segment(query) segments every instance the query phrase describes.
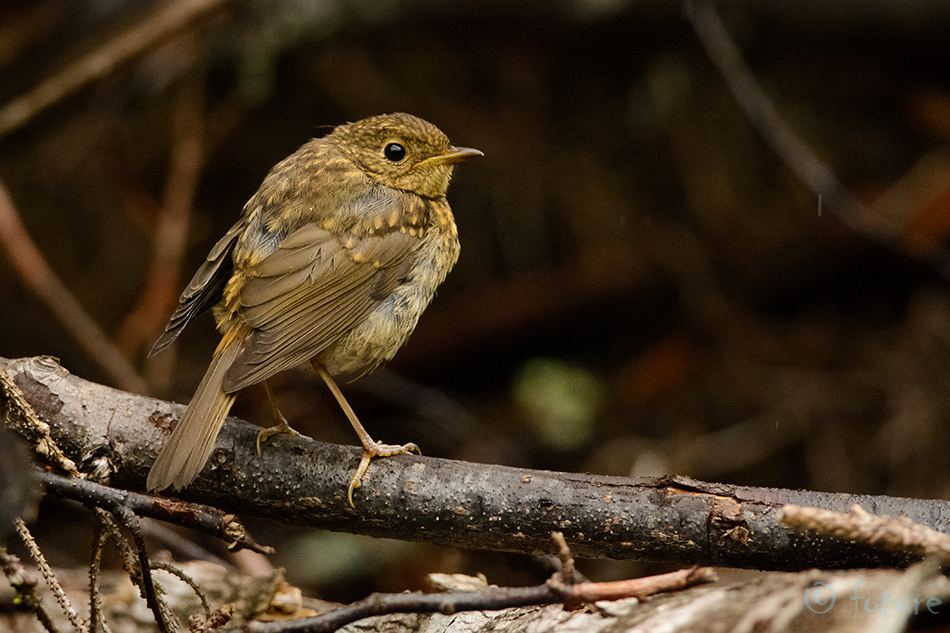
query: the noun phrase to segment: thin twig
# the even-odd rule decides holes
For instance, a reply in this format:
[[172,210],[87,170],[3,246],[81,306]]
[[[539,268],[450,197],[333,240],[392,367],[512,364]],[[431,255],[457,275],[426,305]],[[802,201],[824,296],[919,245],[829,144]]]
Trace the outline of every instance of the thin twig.
[[105,370],[113,381],[123,389],[139,393],[146,393],[146,384],[131,364],[118,350],[90,316],[69,289],[56,274],[28,233],[4,184],[0,180],[0,243],[7,252],[13,266],[29,289],[40,298],[91,358]]
[[753,124],[794,172],[816,195],[821,194],[828,204],[847,224],[856,226],[859,217],[866,217],[866,213],[859,201],[851,195],[837,178],[831,168],[821,161],[781,116],[743,59],[739,50],[731,39],[711,0],[688,0],[685,4],[686,14],[711,60],[719,70],[737,101]]
[[191,588],[199,599],[205,612],[206,619],[210,619],[212,616],[210,605],[205,594],[193,579],[178,568],[170,564],[161,562],[152,562],[150,566],[154,569],[159,569],[164,571],[173,575],[186,584]]
[[101,521],[95,520],[92,543],[92,556],[89,574],[90,596],[90,610],[89,627],[90,633],[95,633],[101,629],[105,633],[111,633],[103,617],[100,596],[99,581],[101,574],[101,565],[102,551],[109,538],[109,534]]
[[852,506],[850,514],[793,505],[787,505],[782,508],[782,523],[793,529],[809,531],[868,544],[885,550],[905,552],[921,559],[934,555],[950,560],[950,535],[944,534],[913,522],[906,517],[894,518],[870,514],[858,505]]
[[0,110],[0,138],[18,128],[46,109],[90,83],[109,75],[122,65],[131,61],[154,49],[175,35],[192,26],[223,7],[229,0],[175,0],[169,1],[134,25],[37,86],[26,94],[13,100]]
[[27,573],[18,557],[8,552],[4,546],[0,545],[0,568],[15,592],[17,602],[34,614],[48,633],[59,633],[53,620],[36,591],[37,585],[37,580]]
[[170,630],[170,621],[166,612],[168,610],[164,602],[159,600],[151,570],[151,566],[148,556],[143,532],[138,519],[133,513],[126,508],[119,512],[118,517],[126,528],[132,535],[138,557],[138,561],[141,572],[142,588],[147,603],[152,610],[161,633],[165,633]]
[[717,579],[715,571],[707,567],[693,567],[664,574],[620,581],[596,583],[581,583],[573,586],[569,596],[565,600],[565,606],[570,607],[568,599],[575,604],[590,604],[603,600],[610,601],[633,597],[641,599],[651,595],[680,590],[698,584],[713,582]]
[[217,537],[227,542],[230,548],[246,548],[262,554],[273,554],[273,548],[258,544],[248,536],[244,527],[235,516],[209,506],[182,502],[113,488],[91,481],[73,479],[45,471],[39,471],[38,476],[44,485],[47,493],[105,509],[115,514],[127,511],[139,516],[152,518],[194,529]]
[[[103,529],[107,530],[118,549],[123,566],[131,581],[137,586],[150,609],[161,633],[177,630],[177,620],[166,604],[159,596],[151,574],[151,570],[144,544],[144,539],[136,518],[124,508],[120,507],[114,513],[98,507],[93,507],[92,510]],[[121,520],[123,524],[132,534],[137,546],[134,550],[122,535],[116,520]]]
[[560,581],[565,585],[569,585],[574,584],[575,562],[565,538],[561,532],[553,532],[552,537],[559,549],[558,555],[561,565],[559,572]]
[[85,631],[85,626],[83,620],[75,610],[55,576],[54,572],[46,560],[22,519],[16,518],[15,525],[18,533],[29,551],[41,574],[75,631],[80,632]]

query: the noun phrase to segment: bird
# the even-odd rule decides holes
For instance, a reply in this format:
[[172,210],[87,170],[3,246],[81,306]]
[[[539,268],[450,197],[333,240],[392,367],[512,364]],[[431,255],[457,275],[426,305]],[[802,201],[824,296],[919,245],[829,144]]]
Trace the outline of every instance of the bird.
[[484,154],[479,150],[451,145],[446,135],[433,124],[405,112],[375,116],[337,126],[328,135],[308,141],[269,171],[258,190],[247,202],[238,221],[215,244],[179,298],[179,304],[149,355],[167,348],[193,318],[211,307],[221,339],[197,390],[150,469],[146,483],[148,491],[180,490],[191,484],[203,468],[238,391],[263,381],[276,424],[259,432],[258,445],[273,433],[299,434],[282,417],[266,381],[279,372],[309,362],[339,404],[360,439],[363,454],[347,490],[350,505],[372,458],[418,451],[416,444],[388,445],[373,441],[344,397],[333,377],[361,377],[392,358],[410,336],[419,318],[458,259],[460,247],[455,219],[445,196],[456,161]]

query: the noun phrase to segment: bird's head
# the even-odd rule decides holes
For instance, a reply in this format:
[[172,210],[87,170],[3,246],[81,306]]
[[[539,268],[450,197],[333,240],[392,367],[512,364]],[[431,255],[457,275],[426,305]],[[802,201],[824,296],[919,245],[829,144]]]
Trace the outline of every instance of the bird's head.
[[351,160],[372,179],[386,186],[434,199],[445,195],[452,174],[454,163],[469,157],[483,155],[480,150],[452,146],[444,133],[432,124],[409,114],[395,113],[372,117],[337,127],[328,137],[346,157]]

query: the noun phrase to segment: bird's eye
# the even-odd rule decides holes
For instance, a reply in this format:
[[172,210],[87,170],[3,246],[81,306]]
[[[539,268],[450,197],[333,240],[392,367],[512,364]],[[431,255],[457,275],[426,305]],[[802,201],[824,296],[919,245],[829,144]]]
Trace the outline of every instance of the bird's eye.
[[398,143],[393,142],[386,145],[384,149],[384,156],[389,160],[393,162],[400,162],[406,157],[406,151],[404,146]]

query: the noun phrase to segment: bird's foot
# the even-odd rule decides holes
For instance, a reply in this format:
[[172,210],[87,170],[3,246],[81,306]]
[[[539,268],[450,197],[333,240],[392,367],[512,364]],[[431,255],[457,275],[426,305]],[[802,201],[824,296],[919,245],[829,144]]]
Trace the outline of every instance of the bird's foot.
[[392,445],[382,444],[371,440],[370,443],[364,443],[361,460],[355,473],[352,478],[348,488],[348,499],[351,507],[355,507],[353,500],[353,493],[356,488],[360,487],[362,477],[365,473],[373,457],[385,457],[412,452],[421,454],[419,447],[413,443],[409,443],[402,445]]
[[261,444],[273,435],[284,434],[301,437],[305,437],[290,426],[282,415],[276,415],[277,424],[260,430],[257,437],[257,452],[259,457],[261,453]]

